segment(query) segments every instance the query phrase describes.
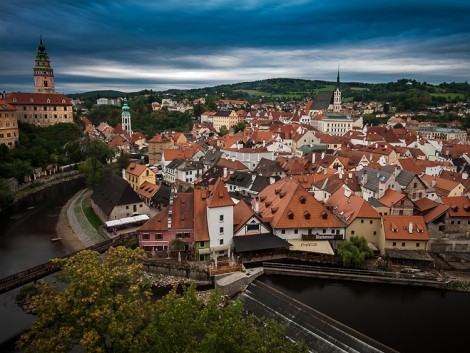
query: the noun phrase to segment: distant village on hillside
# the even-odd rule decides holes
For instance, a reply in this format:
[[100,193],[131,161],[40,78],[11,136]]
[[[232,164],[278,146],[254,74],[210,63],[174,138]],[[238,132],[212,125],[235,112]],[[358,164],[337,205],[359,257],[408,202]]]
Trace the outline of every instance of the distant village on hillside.
[[[281,102],[270,108],[243,100],[220,99],[216,102],[217,110],[204,112],[195,118],[191,132],[163,131],[148,139],[143,133],[132,129],[132,114],[127,99],[98,98],[96,105],[116,105],[122,107],[122,123],[111,127],[105,120],[95,127],[85,115],[81,117],[87,136],[105,141],[118,155],[122,151],[140,156],[130,163],[120,176],[108,173],[92,193],[92,208],[105,224],[110,237],[129,224],[139,224],[138,233],[139,244],[151,257],[166,257],[171,252],[180,251],[193,260],[205,262],[220,259],[247,261],[257,258],[283,256],[288,252],[323,259],[334,255],[339,243],[354,236],[363,236],[375,253],[396,263],[433,268],[439,259],[433,253],[453,253],[453,258],[442,259],[458,270],[470,269],[465,253],[470,252],[470,151],[469,132],[459,121],[443,124],[416,121],[413,113],[402,113],[390,106],[387,123],[376,126],[364,125],[364,113],[385,117],[383,102],[342,102],[340,75],[338,70],[335,90],[318,92],[311,100],[290,106]],[[73,121],[73,107],[80,102],[55,93],[53,73],[42,39],[39,44],[34,73],[35,93],[15,92],[5,94],[0,102],[0,142],[11,147],[19,140],[18,121],[42,126]],[[205,103],[205,96],[192,101],[174,101],[169,98],[150,104],[152,110],[192,111],[195,105]],[[470,114],[470,106],[465,102],[429,109],[451,111],[462,117]]]

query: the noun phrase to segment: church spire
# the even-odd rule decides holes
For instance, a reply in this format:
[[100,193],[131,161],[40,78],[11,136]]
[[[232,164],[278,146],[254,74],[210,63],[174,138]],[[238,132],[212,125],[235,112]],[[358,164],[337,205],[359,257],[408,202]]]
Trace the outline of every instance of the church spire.
[[338,65],[337,80],[336,88],[340,89],[339,88],[340,84],[340,76],[339,69],[339,65]]
[[333,107],[333,111],[336,112],[340,112],[341,110],[341,105],[342,103],[341,98],[340,83],[339,64],[338,66],[337,80],[336,87],[334,94],[333,100],[334,102]]
[[34,75],[33,74],[35,93],[55,93],[54,80],[53,70],[50,64],[49,58],[44,44],[43,43],[42,37],[40,34],[40,40],[37,49],[37,53],[35,61],[35,65],[33,69]]

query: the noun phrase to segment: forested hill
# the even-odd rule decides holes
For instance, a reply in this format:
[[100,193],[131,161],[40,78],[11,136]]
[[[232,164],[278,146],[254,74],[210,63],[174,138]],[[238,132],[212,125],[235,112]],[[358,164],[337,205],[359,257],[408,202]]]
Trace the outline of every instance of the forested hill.
[[[161,92],[147,90],[131,93],[127,93],[116,91],[96,91],[79,94],[69,95],[69,97],[90,97],[94,98],[124,96],[130,97],[146,94],[154,96],[172,95],[179,99],[185,98],[192,99],[207,96],[230,99],[243,99],[252,102],[272,100],[294,100],[311,99],[318,91],[334,90],[337,82],[282,78],[274,78],[259,81],[235,83],[202,88],[183,90],[172,89]],[[374,101],[389,102],[395,105],[399,103],[403,104],[405,109],[410,105],[426,106],[448,102],[466,101],[470,99],[470,86],[467,82],[461,83],[443,83],[435,85],[410,79],[401,79],[394,82],[376,84],[355,82],[340,82],[343,101]]]

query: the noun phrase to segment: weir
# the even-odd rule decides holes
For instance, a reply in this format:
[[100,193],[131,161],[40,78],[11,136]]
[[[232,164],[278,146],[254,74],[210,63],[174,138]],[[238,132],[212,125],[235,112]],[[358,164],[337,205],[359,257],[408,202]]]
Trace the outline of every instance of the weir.
[[374,352],[398,352],[393,349],[376,341],[345,325],[295,300],[290,298],[273,288],[259,281],[255,281],[241,294],[246,310],[251,313],[259,317],[268,317],[288,326],[286,334],[292,341],[304,341],[307,345],[310,352],[328,352],[332,353],[341,352],[359,352],[363,353]]

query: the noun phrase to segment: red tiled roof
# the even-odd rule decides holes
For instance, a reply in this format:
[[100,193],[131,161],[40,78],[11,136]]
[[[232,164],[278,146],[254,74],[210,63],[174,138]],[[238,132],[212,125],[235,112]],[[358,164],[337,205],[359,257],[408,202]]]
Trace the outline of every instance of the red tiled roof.
[[429,240],[429,235],[423,216],[383,216],[383,222],[385,235],[385,239],[392,240],[404,240],[421,241],[425,241]]
[[442,203],[450,207],[449,212],[449,217],[470,217],[470,198],[467,196],[459,196],[457,197],[442,197]]
[[309,193],[306,191],[297,183],[290,178],[284,178],[277,182],[268,186],[259,193],[259,203],[260,216],[264,219],[268,220],[273,228],[322,228],[336,228],[345,227],[345,224],[339,220]]
[[24,105],[52,105],[71,106],[72,104],[71,99],[62,94],[54,93],[32,93],[18,92],[8,93],[5,99],[8,103],[15,105],[19,104]]
[[216,207],[232,206],[234,203],[229,195],[227,190],[223,181],[219,178],[211,191],[209,196],[207,200],[207,207],[211,208]]
[[209,241],[209,236],[207,218],[207,213],[206,200],[209,192],[205,189],[195,189],[194,192],[194,241]]
[[194,229],[194,192],[189,193],[177,193],[173,200],[172,218],[171,229]]

